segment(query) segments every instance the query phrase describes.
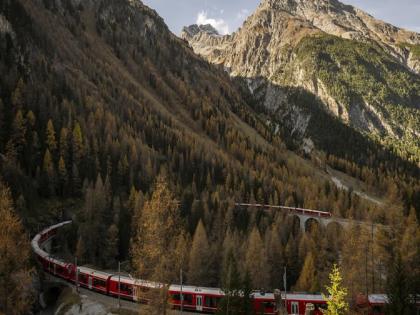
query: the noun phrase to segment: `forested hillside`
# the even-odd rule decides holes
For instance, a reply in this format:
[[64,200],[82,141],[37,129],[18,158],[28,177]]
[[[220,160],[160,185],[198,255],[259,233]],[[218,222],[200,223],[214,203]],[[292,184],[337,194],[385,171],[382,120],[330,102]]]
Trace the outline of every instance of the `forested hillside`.
[[[402,251],[405,267],[412,275],[419,272],[416,260],[405,254],[415,252],[419,241],[411,242],[408,234],[418,230],[417,220],[420,210],[420,186],[417,167],[398,159],[394,154],[364,139],[367,146],[358,164],[342,156],[321,153],[303,158],[286,149],[285,141],[254,113],[256,104],[251,94],[222,70],[197,57],[184,41],[171,34],[161,18],[153,11],[139,2],[124,0],[93,0],[88,2],[43,0],[7,0],[0,3],[0,172],[2,179],[11,189],[15,207],[28,231],[34,232],[40,226],[67,218],[74,218],[73,230],[69,231],[68,244],[61,254],[78,256],[80,263],[115,269],[118,261],[130,260],[130,240],[138,228],[137,223],[150,199],[156,179],[160,174],[176,198],[181,212],[179,229],[185,232],[185,242],[192,245],[188,260],[187,283],[203,285],[221,285],[226,261],[234,256],[241,274],[250,274],[253,288],[275,288],[281,286],[283,265],[289,266],[289,285],[297,290],[318,291],[322,289],[332,264],[340,259],[350,263],[345,281],[355,282],[354,291],[371,284],[358,278],[357,266],[369,260],[369,273],[380,279],[390,265],[400,239],[407,250]],[[280,213],[238,209],[233,203],[246,201],[304,207],[330,211],[339,216],[396,225],[394,238],[373,240],[367,246],[377,246],[370,256],[352,255],[359,243],[368,244],[369,234],[365,234],[356,227],[345,235],[336,228],[308,227],[308,233],[301,232],[297,221]],[[331,179],[328,169],[339,170],[357,179],[368,193],[379,197],[380,203],[361,197],[351,189],[340,189]],[[355,243],[342,243],[343,237],[354,237]],[[386,290],[384,282],[376,291]]]

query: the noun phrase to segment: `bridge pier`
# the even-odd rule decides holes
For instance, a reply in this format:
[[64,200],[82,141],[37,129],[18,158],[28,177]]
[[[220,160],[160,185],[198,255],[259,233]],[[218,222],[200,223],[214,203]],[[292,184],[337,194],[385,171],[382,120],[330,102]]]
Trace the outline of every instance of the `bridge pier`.
[[340,225],[343,229],[347,229],[350,225],[350,220],[345,219],[333,218],[328,218],[313,216],[300,214],[290,213],[289,215],[298,217],[299,219],[300,225],[300,229],[302,232],[306,232],[306,228],[308,220],[313,220],[317,222],[321,227],[326,228],[331,223],[336,223]]

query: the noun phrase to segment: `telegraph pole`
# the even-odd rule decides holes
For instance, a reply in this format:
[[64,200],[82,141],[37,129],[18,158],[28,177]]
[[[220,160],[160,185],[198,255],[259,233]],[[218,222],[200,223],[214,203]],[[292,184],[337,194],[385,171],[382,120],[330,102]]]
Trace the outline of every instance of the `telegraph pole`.
[[375,293],[375,269],[374,252],[374,246],[373,248],[374,242],[374,226],[372,221],[371,230],[371,247],[372,265],[372,288],[373,292],[371,293]]
[[121,308],[120,292],[121,276],[121,264],[119,260],[118,263],[118,307]]
[[287,268],[285,265],[284,270],[283,281],[284,285],[285,297],[285,306],[286,314],[288,314],[287,307]]
[[181,315],[183,315],[183,299],[184,301],[183,292],[183,272],[181,267],[180,272],[180,291],[181,305],[180,307],[181,311]]
[[79,293],[79,289],[78,276],[78,272],[77,257],[75,257],[75,280],[76,288],[76,292]]

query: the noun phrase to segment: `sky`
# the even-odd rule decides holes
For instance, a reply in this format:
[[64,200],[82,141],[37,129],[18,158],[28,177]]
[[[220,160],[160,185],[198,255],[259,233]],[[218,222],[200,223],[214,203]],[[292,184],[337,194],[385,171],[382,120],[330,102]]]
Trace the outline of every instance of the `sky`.
[[[154,9],[162,16],[172,32],[179,35],[183,26],[194,24],[211,24],[222,34],[226,34],[234,32],[241,26],[243,22],[256,8],[261,0],[141,0],[147,5]],[[344,3],[353,5],[380,19],[400,27],[406,28],[410,30],[420,32],[420,0],[342,0]]]

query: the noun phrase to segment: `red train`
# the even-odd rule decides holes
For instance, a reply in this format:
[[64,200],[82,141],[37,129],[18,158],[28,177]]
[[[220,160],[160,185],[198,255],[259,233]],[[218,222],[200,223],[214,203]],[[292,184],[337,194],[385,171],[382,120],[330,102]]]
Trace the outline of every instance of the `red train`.
[[[138,297],[147,296],[147,291],[159,289],[161,285],[156,283],[100,271],[85,267],[77,267],[73,264],[54,258],[44,249],[47,241],[56,235],[57,229],[72,222],[70,220],[47,228],[35,236],[31,243],[34,252],[40,264],[44,271],[72,283],[78,282],[79,286],[104,294],[115,297],[119,296],[123,299],[147,303],[147,299]],[[278,309],[286,307],[288,314],[299,315],[304,315],[307,310],[311,310],[311,314],[316,315],[322,314],[322,309],[326,307],[326,302],[322,295],[317,295],[294,293],[289,293],[277,297],[272,293],[256,292],[251,295],[256,314],[274,315],[278,313]],[[216,313],[218,303],[225,295],[221,289],[190,286],[183,286],[181,291],[181,285],[169,285],[169,302],[175,310],[181,308],[181,293],[184,298],[182,305],[184,310],[207,313]],[[383,315],[383,308],[386,302],[386,295],[370,295],[361,305],[369,309],[369,314]]]

